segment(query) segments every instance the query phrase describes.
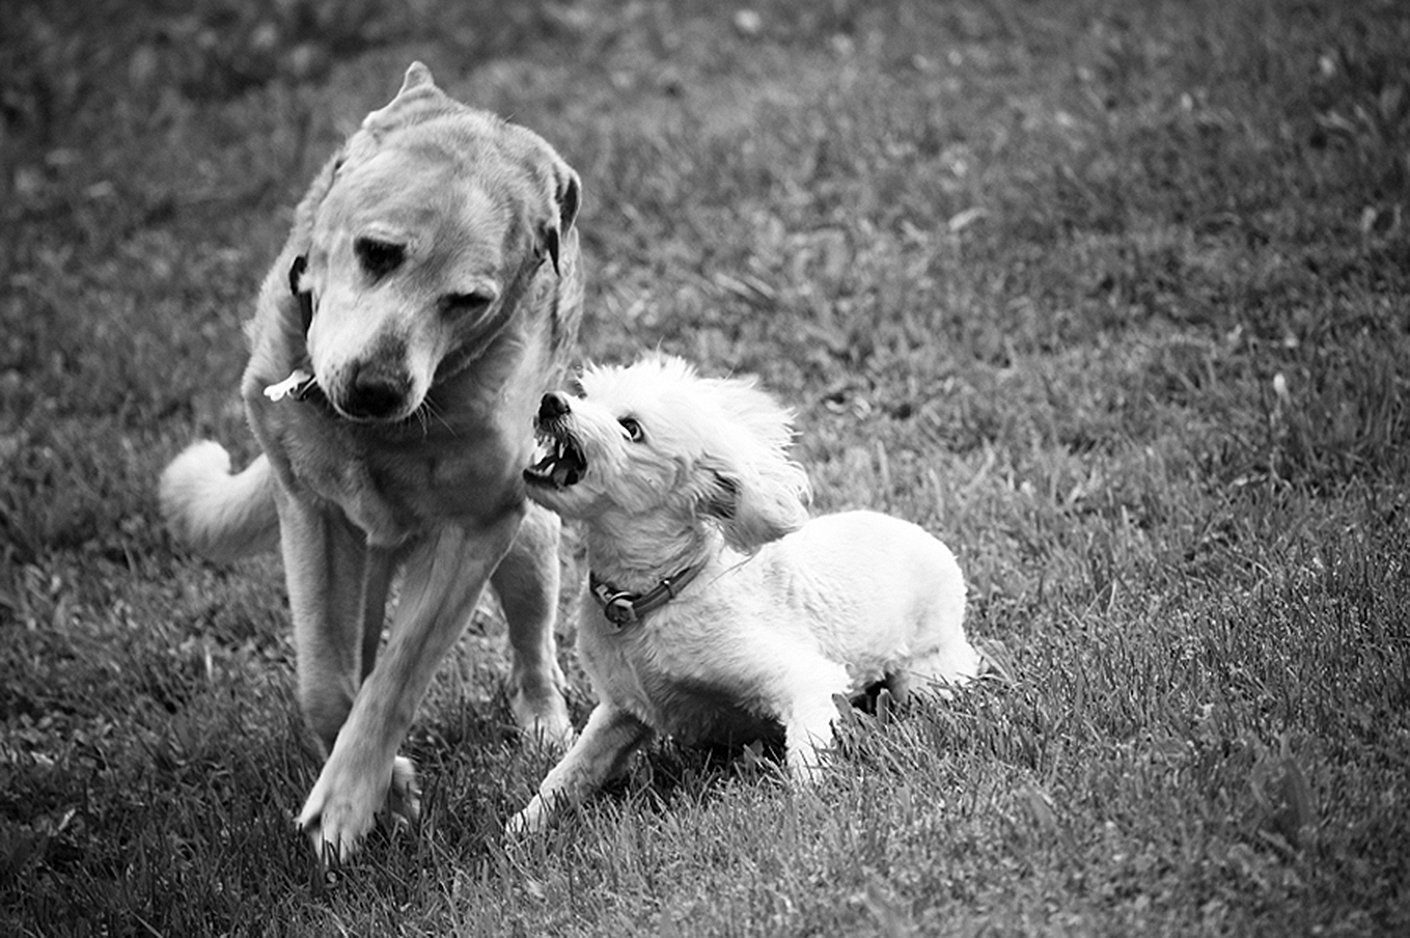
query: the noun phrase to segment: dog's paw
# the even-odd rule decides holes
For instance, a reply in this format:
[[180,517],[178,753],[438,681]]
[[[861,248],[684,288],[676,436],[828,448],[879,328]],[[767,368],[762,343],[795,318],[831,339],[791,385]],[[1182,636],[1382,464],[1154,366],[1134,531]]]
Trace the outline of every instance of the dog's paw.
[[[786,725],[786,762],[789,774],[796,785],[804,788],[816,785],[823,778],[823,767],[833,735],[832,722],[827,719],[823,708],[819,705],[811,721],[801,720]],[[845,697],[835,695],[834,706],[848,706],[846,718],[853,721],[857,719]]]
[[517,839],[533,835],[542,832],[548,825],[549,816],[542,798],[536,795],[526,807],[509,819],[505,825],[504,834],[507,839]]
[[555,751],[565,750],[574,742],[575,734],[563,696],[555,686],[545,691],[531,693],[523,688],[516,690],[510,698],[511,711],[518,726],[528,741]]
[[375,817],[375,810],[366,810],[358,797],[342,797],[334,793],[320,780],[308,797],[296,821],[297,826],[306,834],[315,853],[323,863],[332,864],[347,862],[356,854],[364,837],[371,828]]
[[823,770],[822,753],[811,745],[797,746],[790,744],[787,753],[787,764],[789,775],[795,785],[801,788],[810,788],[816,786],[823,779]]
[[421,800],[421,792],[416,777],[414,765],[409,758],[399,756],[394,760],[392,778],[387,797],[387,807],[392,816],[399,822],[414,828],[420,816]]
[[419,814],[420,796],[412,763],[403,757],[397,757],[388,774],[380,776],[376,773],[340,771],[335,757],[326,764],[295,822],[307,836],[316,854],[325,863],[346,862],[356,854],[363,839],[375,822],[377,812],[384,802],[398,818],[412,824]]

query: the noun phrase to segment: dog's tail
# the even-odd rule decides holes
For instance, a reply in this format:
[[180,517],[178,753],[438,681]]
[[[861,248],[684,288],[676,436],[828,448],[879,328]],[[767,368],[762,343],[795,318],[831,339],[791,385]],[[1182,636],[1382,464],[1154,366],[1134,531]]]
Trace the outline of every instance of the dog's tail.
[[229,454],[219,443],[203,440],[188,447],[167,466],[160,479],[159,496],[162,512],[170,529],[178,539],[197,552],[213,560],[227,561],[273,548],[277,545],[279,528],[272,470],[267,457],[262,455],[239,474],[232,474]]

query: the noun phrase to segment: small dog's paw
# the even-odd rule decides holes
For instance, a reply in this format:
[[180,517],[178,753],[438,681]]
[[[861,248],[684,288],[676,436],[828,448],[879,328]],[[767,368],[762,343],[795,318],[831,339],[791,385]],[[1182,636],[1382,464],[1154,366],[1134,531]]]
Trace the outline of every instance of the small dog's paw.
[[548,815],[541,797],[536,796],[527,806],[508,820],[505,825],[504,834],[507,839],[517,839],[542,832],[547,827]]
[[823,778],[822,763],[822,752],[810,742],[802,744],[795,744],[790,741],[786,759],[790,777],[800,787],[811,787],[819,783]]
[[891,690],[883,687],[877,694],[875,713],[877,722],[884,727],[893,721],[895,709],[899,701],[904,701],[904,694],[893,695]]
[[801,787],[808,787],[821,781],[823,774],[822,768],[827,749],[834,739],[834,725],[857,725],[858,719],[846,697],[840,694],[834,695],[792,717],[785,725],[786,763],[791,778]]

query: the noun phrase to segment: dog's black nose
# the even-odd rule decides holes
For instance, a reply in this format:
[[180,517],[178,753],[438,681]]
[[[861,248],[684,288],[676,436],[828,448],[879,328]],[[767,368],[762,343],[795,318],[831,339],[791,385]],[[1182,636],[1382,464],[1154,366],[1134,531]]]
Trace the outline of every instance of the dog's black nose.
[[538,413],[538,420],[545,422],[555,420],[570,413],[570,408],[567,397],[563,393],[555,391],[543,395]]
[[371,419],[383,418],[398,412],[404,405],[410,382],[403,373],[374,365],[364,365],[356,366],[348,383],[346,393],[341,403],[343,409],[353,417]]

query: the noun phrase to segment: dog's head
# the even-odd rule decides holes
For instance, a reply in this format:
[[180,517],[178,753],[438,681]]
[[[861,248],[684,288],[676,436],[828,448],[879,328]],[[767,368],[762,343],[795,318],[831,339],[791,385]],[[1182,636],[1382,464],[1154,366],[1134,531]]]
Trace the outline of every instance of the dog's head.
[[577,241],[566,240],[580,204],[579,177],[546,142],[532,132],[451,100],[436,86],[429,71],[418,62],[407,71],[401,91],[388,105],[368,115],[301,204],[293,244],[299,253],[291,273],[291,311],[301,305],[311,369],[332,406],[347,419],[398,422],[421,406],[434,382],[470,363],[511,318],[524,295],[543,288],[537,280],[557,275]]
[[552,391],[544,396],[534,425],[539,445],[535,463],[524,471],[531,498],[567,517],[605,523],[618,522],[639,529],[647,519],[670,530],[703,523],[717,525],[730,545],[746,552],[799,528],[806,520],[809,486],[805,472],[786,455],[792,437],[791,414],[750,380],[701,378],[680,358],[652,355],[628,367],[588,367],[581,376],[581,396]]

